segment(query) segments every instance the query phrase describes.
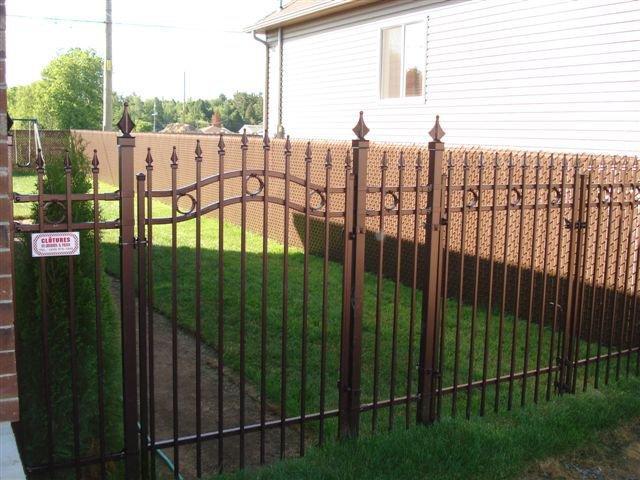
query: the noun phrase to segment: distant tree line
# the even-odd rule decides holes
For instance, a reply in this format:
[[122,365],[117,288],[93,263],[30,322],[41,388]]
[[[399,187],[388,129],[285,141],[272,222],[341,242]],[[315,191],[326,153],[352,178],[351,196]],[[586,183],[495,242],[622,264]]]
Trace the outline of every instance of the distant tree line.
[[[102,122],[103,59],[91,50],[71,49],[51,61],[43,70],[41,79],[28,85],[12,87],[8,91],[8,112],[14,118],[36,118],[41,126],[48,129],[101,129]],[[121,112],[120,106],[125,100],[129,102],[131,114],[136,123],[137,131],[153,131],[155,114],[156,132],[171,123],[186,123],[200,128],[209,124],[214,113],[219,115],[224,126],[233,131],[237,131],[245,124],[260,124],[262,120],[263,99],[261,94],[237,92],[231,98],[221,95],[214,99],[197,99],[184,102],[157,98],[144,99],[137,95],[121,95],[114,92],[114,126],[119,119]]]
[[219,115],[224,127],[237,132],[245,124],[261,124],[263,107],[262,95],[238,92],[230,99],[222,94],[212,100],[188,100],[184,103],[180,101],[155,98],[144,99],[135,94],[127,96],[114,95],[114,122],[117,122],[121,113],[115,106],[120,105],[126,100],[129,104],[131,114],[136,124],[136,130],[143,132],[153,131],[154,117],[155,112],[156,131],[160,131],[167,125],[171,123],[186,123],[199,128],[209,125],[214,112]]

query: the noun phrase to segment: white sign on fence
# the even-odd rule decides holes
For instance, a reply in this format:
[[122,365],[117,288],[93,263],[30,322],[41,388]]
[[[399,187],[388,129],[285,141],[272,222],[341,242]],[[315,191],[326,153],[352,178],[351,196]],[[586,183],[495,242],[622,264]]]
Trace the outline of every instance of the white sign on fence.
[[32,257],[72,256],[80,254],[80,243],[79,232],[51,232],[49,233],[33,233],[31,238],[32,252]]

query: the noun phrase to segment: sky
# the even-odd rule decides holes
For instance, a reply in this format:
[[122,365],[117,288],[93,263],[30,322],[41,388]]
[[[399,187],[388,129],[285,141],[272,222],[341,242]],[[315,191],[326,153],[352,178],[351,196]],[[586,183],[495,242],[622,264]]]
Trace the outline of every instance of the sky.
[[[181,0],[177,2],[165,0],[112,0],[113,38],[113,89],[120,94],[136,93],[144,97],[174,98],[181,101],[183,94],[183,79],[186,73],[186,98],[215,98],[221,93],[231,96],[235,91],[262,92],[264,85],[264,46],[242,31],[279,6],[279,0]],[[73,47],[90,48],[103,57],[105,52],[105,0],[13,0],[7,2],[7,75],[8,87],[27,84],[39,79],[42,68],[57,55]]]

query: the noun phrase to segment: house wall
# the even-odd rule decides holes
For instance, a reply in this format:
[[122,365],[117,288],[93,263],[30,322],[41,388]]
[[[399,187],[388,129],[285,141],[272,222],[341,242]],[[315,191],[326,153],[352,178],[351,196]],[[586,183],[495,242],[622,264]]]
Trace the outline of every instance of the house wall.
[[[437,113],[447,133],[447,145],[480,145],[491,147],[535,150],[580,151],[590,153],[637,154],[640,150],[640,2],[632,0],[535,0],[473,0],[451,1],[420,0],[380,2],[357,10],[283,29],[283,122],[286,132],[298,138],[347,139],[360,109],[364,111],[372,140],[414,143],[425,138]],[[416,20],[427,21],[426,94],[424,98],[379,100],[380,28]],[[277,122],[277,94],[272,94],[270,131],[275,133]],[[277,74],[271,74],[270,90],[275,93],[280,79]],[[277,52],[277,34],[269,31],[268,38]],[[278,67],[274,55],[271,69]]]
[[6,12],[4,0],[0,0],[0,422],[15,421],[19,420],[19,407],[15,352],[15,338],[13,292],[14,281],[13,276],[13,251],[11,226],[13,218],[11,195],[12,189],[12,167],[8,152],[7,117],[6,62]]

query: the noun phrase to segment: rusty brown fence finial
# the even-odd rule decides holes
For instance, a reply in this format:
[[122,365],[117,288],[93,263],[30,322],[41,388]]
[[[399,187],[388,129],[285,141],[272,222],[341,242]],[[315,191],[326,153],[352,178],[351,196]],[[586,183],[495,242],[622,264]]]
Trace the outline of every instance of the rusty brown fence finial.
[[117,125],[121,132],[123,137],[130,137],[131,131],[135,128],[135,124],[132,120],[129,111],[129,107],[128,102],[124,102],[123,113]]
[[285,151],[285,155],[290,155],[292,150],[292,146],[291,144],[289,135],[287,135],[284,147]]
[[70,154],[68,149],[65,149],[64,156],[64,168],[65,172],[70,172],[71,170],[71,161]]
[[305,162],[307,163],[311,163],[312,159],[312,154],[311,143],[310,140],[307,144],[305,152]]
[[359,119],[357,125],[353,129],[353,131],[356,135],[358,140],[366,140],[366,136],[370,131],[364,121],[363,116],[363,111],[359,111]]
[[92,165],[92,172],[94,173],[98,173],[99,169],[99,161],[97,153],[97,149],[94,149],[93,151],[93,155],[91,163]]
[[436,118],[435,123],[429,134],[434,142],[441,142],[442,138],[445,134],[445,132],[442,128],[439,121],[439,115],[436,115]]
[[36,161],[35,163],[37,172],[41,172],[44,171],[44,159],[42,155],[42,150],[43,149],[39,148],[37,150]]
[[151,152],[151,148],[149,146],[147,149],[147,154],[145,160],[146,166],[147,164],[147,169],[152,169],[153,159]]
[[178,157],[176,151],[176,147],[174,146],[173,145],[172,154],[170,158],[171,164],[171,168],[177,168],[178,166]]
[[330,147],[327,151],[325,158],[325,168],[329,169],[332,167],[333,161]]
[[269,150],[270,148],[271,142],[268,133],[268,129],[265,129],[265,131],[263,137],[263,149],[265,150]]
[[348,148],[345,157],[345,169],[347,172],[347,173],[351,171],[352,165],[351,152]]
[[203,153],[201,148],[200,141],[199,139],[196,140],[195,157],[196,161],[201,161],[202,159],[202,153]]

